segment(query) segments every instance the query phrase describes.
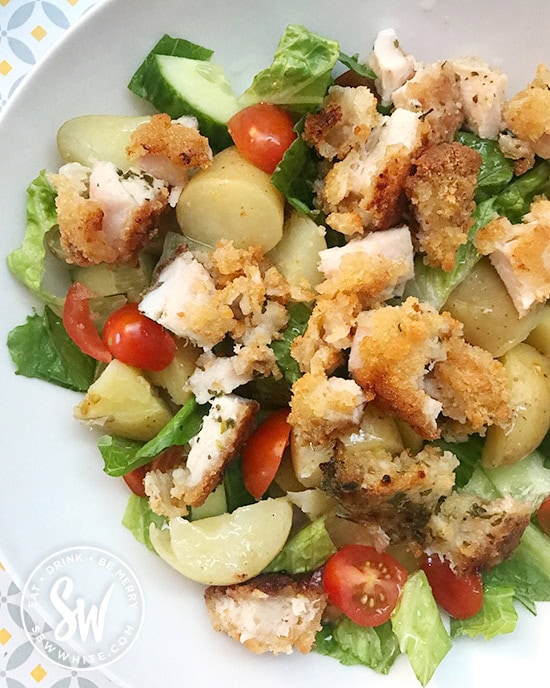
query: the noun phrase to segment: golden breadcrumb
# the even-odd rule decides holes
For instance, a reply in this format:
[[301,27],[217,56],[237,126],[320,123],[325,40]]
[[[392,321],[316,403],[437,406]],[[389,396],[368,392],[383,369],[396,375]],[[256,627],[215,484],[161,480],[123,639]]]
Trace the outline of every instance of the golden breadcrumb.
[[325,476],[322,487],[335,497],[346,515],[354,521],[378,524],[393,541],[410,541],[423,542],[428,519],[442,497],[449,496],[456,480],[454,470],[458,465],[458,461],[452,453],[435,447],[427,446],[415,455],[406,449],[395,457],[383,448],[359,452],[348,451],[344,444],[337,443],[336,452],[330,462],[322,466]]
[[412,204],[418,227],[417,239],[421,250],[426,254],[425,262],[432,266],[441,267],[446,271],[451,271],[454,267],[457,248],[467,240],[468,231],[473,223],[472,214],[475,208],[474,194],[477,184],[477,179],[482,160],[480,154],[469,147],[455,142],[442,144],[428,148],[415,162],[411,174],[405,182],[405,191]]
[[514,174],[517,176],[523,174],[533,167],[535,160],[535,154],[532,145],[528,142],[521,139],[509,133],[501,133],[498,138],[498,144],[501,151],[505,157],[514,161]]

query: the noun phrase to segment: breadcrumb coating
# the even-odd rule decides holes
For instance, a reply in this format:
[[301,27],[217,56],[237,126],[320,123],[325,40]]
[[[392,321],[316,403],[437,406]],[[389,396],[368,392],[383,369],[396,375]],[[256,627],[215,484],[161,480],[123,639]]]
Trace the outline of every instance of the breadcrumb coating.
[[530,519],[530,506],[508,496],[493,500],[489,500],[463,493],[455,492],[442,503],[439,510],[431,516],[427,526],[427,534],[424,546],[426,553],[447,559],[458,574],[463,575],[490,569],[509,557],[517,546]]
[[475,208],[474,196],[482,160],[481,155],[469,147],[456,142],[433,146],[424,151],[416,160],[410,175],[405,182],[405,191],[411,203],[418,226],[417,240],[420,248],[425,254],[425,262],[429,265],[451,271],[455,265],[456,253],[460,245],[466,242],[469,230],[473,223],[472,214]]

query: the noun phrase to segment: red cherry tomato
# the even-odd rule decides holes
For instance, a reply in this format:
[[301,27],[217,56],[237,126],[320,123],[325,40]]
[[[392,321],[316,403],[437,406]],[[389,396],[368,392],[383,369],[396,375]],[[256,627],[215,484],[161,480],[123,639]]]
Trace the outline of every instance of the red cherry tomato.
[[288,148],[297,136],[293,129],[293,123],[288,113],[282,109],[270,103],[259,103],[245,108],[237,113],[229,120],[228,125],[229,132],[240,153],[250,162],[268,174],[272,174]]
[[448,561],[437,556],[428,556],[423,558],[420,564],[426,574],[436,601],[449,615],[457,619],[465,619],[475,615],[480,611],[483,603],[483,587],[481,575],[477,573],[460,576],[453,571]]
[[242,466],[244,483],[247,490],[257,499],[261,498],[273,480],[279,467],[286,447],[289,441],[290,429],[287,419],[289,411],[285,408],[272,413],[256,430],[244,445],[242,451]]
[[74,282],[69,289],[66,296],[63,313],[63,323],[68,335],[84,353],[97,360],[107,363],[111,361],[112,355],[103,343],[93,321],[89,306],[89,301],[94,295],[88,288],[78,282]]
[[136,303],[128,303],[109,316],[103,330],[103,342],[114,357],[125,364],[146,370],[158,371],[163,369],[173,361],[176,347],[173,337],[163,327],[140,312]]
[[389,553],[379,552],[374,548],[366,545],[353,544],[345,546],[329,558],[325,565],[323,577],[324,588],[331,602],[344,612],[350,619],[359,625],[371,627],[378,626],[387,621],[396,605],[403,585],[408,577],[408,571]]
[[146,474],[150,468],[149,464],[136,469],[123,476],[125,482],[133,493],[140,497],[146,497],[143,481]]
[[541,504],[538,509],[537,514],[537,518],[539,525],[541,529],[546,535],[550,536],[550,497],[547,497]]

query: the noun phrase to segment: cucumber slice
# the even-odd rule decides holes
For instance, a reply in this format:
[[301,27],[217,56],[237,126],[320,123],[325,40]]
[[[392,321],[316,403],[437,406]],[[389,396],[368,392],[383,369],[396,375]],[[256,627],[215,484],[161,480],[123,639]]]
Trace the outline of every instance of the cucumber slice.
[[225,490],[223,483],[222,483],[209,495],[203,505],[198,507],[191,507],[190,512],[189,520],[194,521],[202,519],[221,515],[227,512],[227,502]]
[[227,128],[227,121],[239,108],[236,98],[226,77],[223,68],[213,63],[168,55],[155,55],[147,64],[147,72],[142,76],[147,98],[159,111],[168,113],[173,119],[185,115],[192,115],[197,118],[201,133],[207,136],[213,149],[218,152],[232,144]]

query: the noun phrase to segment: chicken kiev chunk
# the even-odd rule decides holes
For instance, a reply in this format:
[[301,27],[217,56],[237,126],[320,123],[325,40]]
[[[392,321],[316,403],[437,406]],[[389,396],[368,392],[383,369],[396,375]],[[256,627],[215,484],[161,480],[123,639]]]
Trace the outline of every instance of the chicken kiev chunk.
[[345,235],[362,234],[367,231],[388,229],[397,223],[401,214],[400,198],[404,181],[409,173],[414,155],[420,144],[420,120],[417,114],[404,109],[397,109],[373,132],[366,146],[352,150],[342,161],[336,162],[316,188],[318,204],[327,215],[327,224]]
[[550,158],[550,69],[545,65],[538,66],[535,78],[526,88],[515,95],[504,105],[504,120],[507,127],[513,134],[521,140],[528,143],[534,154],[546,159]]
[[181,188],[186,185],[190,170],[203,169],[209,166],[212,160],[212,152],[207,138],[199,134],[195,118],[183,118],[173,121],[168,114],[157,114],[133,131],[126,152],[129,159],[141,169],[155,177],[162,179],[172,186]]
[[505,101],[507,82],[507,76],[497,69],[490,66],[481,59],[474,57],[461,57],[446,62],[458,77],[459,86],[466,127],[482,138],[496,139],[503,128],[503,108]]
[[452,453],[429,445],[415,455],[406,449],[396,456],[381,448],[357,453],[349,450],[342,444],[337,442],[335,454],[329,463],[323,464],[322,468],[325,474],[323,488],[337,500],[346,517],[354,521],[378,524],[394,543],[399,541],[423,543],[427,521],[442,497],[447,497],[453,489],[458,461]]
[[459,143],[455,142],[433,146],[424,151],[415,162],[411,174],[405,182],[405,192],[411,202],[418,227],[417,236],[419,247],[426,255],[425,262],[429,265],[442,268],[448,272],[454,268],[457,249],[466,242],[469,230],[473,223],[472,214],[475,208],[474,196],[482,160],[481,155],[476,151]]
[[151,509],[158,514],[172,517],[186,514],[188,506],[201,506],[209,495],[220,483],[225,469],[249,434],[258,408],[258,403],[233,395],[224,395],[216,398],[213,402],[209,412],[204,418],[200,431],[191,439],[189,452],[184,463],[166,471],[156,470],[149,471],[144,478],[145,493],[149,498]]
[[535,304],[546,301],[550,296],[550,201],[543,198],[533,201],[529,213],[524,216],[522,223],[513,225],[506,217],[500,217],[492,221],[478,232],[475,239],[475,246],[481,254],[488,255],[504,284],[520,317],[525,316]]
[[164,182],[141,173],[130,171],[123,173],[110,162],[98,161],[90,169],[76,163],[70,163],[61,167],[58,174],[50,175],[51,182],[57,192],[56,203],[61,244],[67,262],[83,266],[104,263],[110,264],[135,262],[140,251],[157,233],[156,222],[167,206],[169,193]]
[[375,96],[367,86],[350,87],[344,87],[336,85],[330,88],[319,113],[310,113],[306,116],[303,137],[306,142],[314,146],[321,157],[330,160],[335,158],[342,160],[352,149],[360,147],[366,143],[373,129],[380,124],[382,117],[377,110],[377,101]]
[[321,629],[321,619],[327,604],[327,598],[319,581],[314,577],[296,579],[280,574],[263,574],[247,582],[229,586],[209,586],[205,592],[206,607],[214,629],[227,634],[256,654],[268,652],[290,654],[295,648],[304,654],[312,650],[317,632]]
[[427,534],[424,546],[425,552],[429,555],[436,555],[449,561],[453,569],[461,576],[491,568],[509,557],[517,546],[530,519],[530,506],[507,496],[493,500],[489,500],[463,493],[454,492],[443,502],[438,510],[432,514],[427,526]]
[[464,119],[460,90],[457,77],[448,64],[444,62],[429,65],[419,68],[415,75],[400,88],[393,93],[392,100],[395,108],[402,108],[415,112],[421,116],[421,134],[423,145],[436,145],[440,143],[452,141],[456,132],[462,124]]
[[393,29],[386,29],[379,32],[374,43],[373,49],[368,59],[368,64],[376,75],[375,85],[383,104],[389,104],[393,93],[412,77],[415,71],[416,64],[413,56],[405,54],[401,48],[396,34]]

